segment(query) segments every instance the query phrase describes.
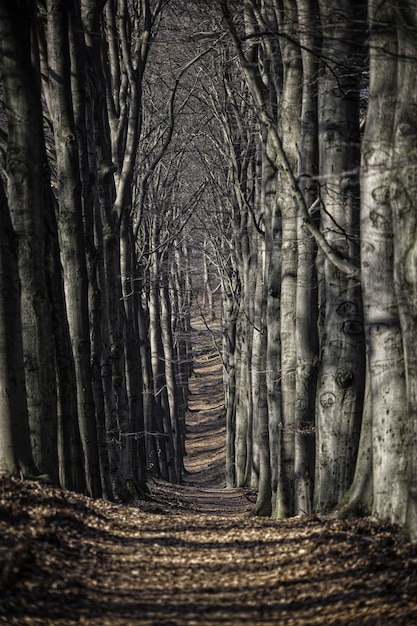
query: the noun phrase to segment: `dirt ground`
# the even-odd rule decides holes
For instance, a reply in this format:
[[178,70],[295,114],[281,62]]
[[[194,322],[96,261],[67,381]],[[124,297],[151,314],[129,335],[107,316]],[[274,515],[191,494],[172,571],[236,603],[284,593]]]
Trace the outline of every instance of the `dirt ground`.
[[340,521],[322,517],[293,518],[283,521],[248,516],[256,494],[243,490],[226,490],[224,482],[224,449],[225,429],[221,384],[221,367],[203,325],[195,323],[196,355],[196,375],[191,382],[192,398],[188,420],[187,473],[184,486],[173,486],[157,481],[150,485],[153,500],[128,507],[90,499],[30,481],[0,479],[0,624],[21,625],[127,625],[162,626],[309,625],[417,625],[417,547],[406,543],[396,529],[370,519]]

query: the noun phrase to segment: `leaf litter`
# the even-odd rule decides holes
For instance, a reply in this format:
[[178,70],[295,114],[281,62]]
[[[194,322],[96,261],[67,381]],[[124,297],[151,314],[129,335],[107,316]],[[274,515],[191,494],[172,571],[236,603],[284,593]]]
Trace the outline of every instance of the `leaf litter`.
[[192,395],[187,423],[188,435],[185,479],[183,485],[171,485],[156,479],[150,483],[151,499],[126,506],[89,498],[37,482],[0,478],[0,624],[40,626],[101,625],[188,626],[283,625],[306,626],[323,625],[417,625],[417,547],[404,540],[398,528],[369,518],[338,520],[323,516],[307,516],[281,520],[251,517],[249,513],[257,494],[245,489],[226,489],[224,479],[224,454],[225,424],[222,406],[221,367],[203,329],[194,324],[194,332],[203,348],[197,357],[196,375],[190,382]]

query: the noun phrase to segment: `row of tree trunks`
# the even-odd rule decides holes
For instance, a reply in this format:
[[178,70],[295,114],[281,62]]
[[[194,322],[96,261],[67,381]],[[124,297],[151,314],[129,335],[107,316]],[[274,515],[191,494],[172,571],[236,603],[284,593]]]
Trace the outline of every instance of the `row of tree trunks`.
[[[184,455],[184,417],[187,401],[186,389],[190,369],[178,361],[183,354],[191,361],[190,344],[183,334],[174,341],[174,330],[179,322],[167,297],[180,272],[187,273],[190,268],[180,263],[174,272],[158,273],[160,254],[157,246],[146,258],[137,254],[142,245],[135,220],[146,199],[146,187],[134,196],[133,178],[139,157],[139,141],[143,120],[142,94],[145,68],[161,8],[159,2],[110,2],[49,0],[42,6],[27,1],[24,12],[6,2],[1,10],[1,77],[7,123],[1,144],[8,157],[2,164],[0,276],[1,302],[2,391],[0,472],[47,475],[52,482],[96,496],[130,498],[139,497],[146,486],[147,470],[177,482],[181,481]],[[181,312],[183,327],[189,329],[189,302]],[[177,294],[185,299],[190,279],[183,279]],[[152,324],[160,334],[152,353]],[[154,273],[151,283],[145,284],[152,266]],[[158,303],[153,309],[153,293]],[[19,422],[14,415],[19,407]]]
[[[415,533],[415,305],[415,217],[410,205],[415,185],[415,99],[412,75],[415,70],[415,0],[395,5],[388,2],[337,2],[333,0],[261,1],[247,0],[240,5],[224,0],[219,3],[232,50],[224,43],[220,78],[227,102],[218,97],[207,99],[221,125],[225,194],[219,193],[218,203],[229,208],[228,237],[210,241],[219,251],[223,291],[225,385],[227,414],[227,480],[229,485],[251,485],[259,489],[254,514],[292,515],[339,508],[339,516],[359,509],[408,526]],[[248,134],[253,138],[252,172],[245,167]],[[256,276],[256,292],[252,288],[251,277]]]
[[[300,0],[284,2],[246,0],[241,21],[231,3],[221,2],[222,13],[260,125],[260,194],[247,194],[239,212],[250,212],[255,225],[264,227],[265,265],[257,258],[258,280],[267,286],[259,318],[254,315],[246,281],[241,281],[240,307],[255,325],[248,361],[251,365],[251,402],[255,408],[253,421],[241,421],[237,439],[230,439],[229,459],[237,463],[244,450],[243,441],[253,441],[252,468],[246,483],[259,487],[255,514],[289,515],[340,508],[340,516],[358,508],[413,528],[415,518],[415,464],[412,443],[415,439],[415,215],[410,208],[415,184],[415,104],[412,75],[415,70],[415,1],[397,7],[389,3]],[[363,135],[360,117],[361,91],[368,104]],[[369,92],[365,37],[369,25]],[[234,424],[237,403],[230,406],[229,424]],[[234,165],[241,190],[245,179]],[[240,277],[245,276],[244,264],[236,264]],[[267,390],[266,415],[263,397],[264,385]],[[245,127],[234,126],[243,138]],[[242,393],[241,387],[234,390],[234,399]],[[255,244],[252,232],[248,249]],[[244,473],[239,466],[239,485]]]

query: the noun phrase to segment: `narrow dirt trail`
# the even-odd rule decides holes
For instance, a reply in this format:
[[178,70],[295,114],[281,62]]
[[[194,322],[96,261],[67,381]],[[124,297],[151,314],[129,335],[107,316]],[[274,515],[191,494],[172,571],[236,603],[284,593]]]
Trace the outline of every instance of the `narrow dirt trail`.
[[417,548],[404,542],[394,528],[369,520],[343,521],[314,517],[280,520],[252,518],[248,514],[251,504],[245,491],[224,489],[224,423],[218,363],[200,326],[194,328],[201,349],[196,350],[195,377],[191,382],[192,399],[188,427],[187,477],[182,487],[156,482],[151,486],[155,501],[137,503],[136,508],[116,505],[26,481],[0,479],[0,624],[19,626],[219,626],[268,626],[417,625]]
[[[187,436],[185,466],[186,472],[182,486],[162,484],[153,487],[154,494],[158,499],[180,504],[190,512],[218,515],[233,515],[247,513],[253,505],[249,490],[239,489],[226,489],[225,472],[225,453],[226,431],[221,359],[215,347],[213,337],[202,320],[197,318],[193,320],[192,328],[194,348],[194,375],[190,380],[189,386],[190,390],[189,412],[187,416]],[[215,328],[217,339],[219,339],[219,330]]]

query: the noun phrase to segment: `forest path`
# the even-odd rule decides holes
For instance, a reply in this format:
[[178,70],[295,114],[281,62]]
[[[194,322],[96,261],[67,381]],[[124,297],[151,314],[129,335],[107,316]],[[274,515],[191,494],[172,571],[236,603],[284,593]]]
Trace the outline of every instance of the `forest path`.
[[193,367],[194,374],[189,381],[190,396],[189,409],[186,418],[187,436],[186,447],[187,455],[184,461],[186,471],[182,486],[172,485],[156,481],[151,490],[157,499],[166,503],[177,504],[185,510],[210,514],[246,514],[252,507],[256,496],[248,489],[226,489],[225,470],[226,423],[225,418],[223,381],[221,357],[217,348],[220,344],[221,338],[218,322],[210,323],[210,331],[202,318],[197,317],[192,320],[192,334],[194,358]]
[[404,542],[395,528],[367,519],[344,521],[315,516],[282,520],[249,517],[252,495],[242,490],[226,490],[224,483],[224,446],[225,432],[220,365],[203,329],[193,324],[197,343],[195,368],[197,377],[192,379],[186,465],[188,472],[183,486],[173,486],[156,480],[151,486],[153,500],[128,507],[88,498],[34,482],[0,478],[0,624],[19,626],[318,626],[410,626],[417,625],[417,547]]

